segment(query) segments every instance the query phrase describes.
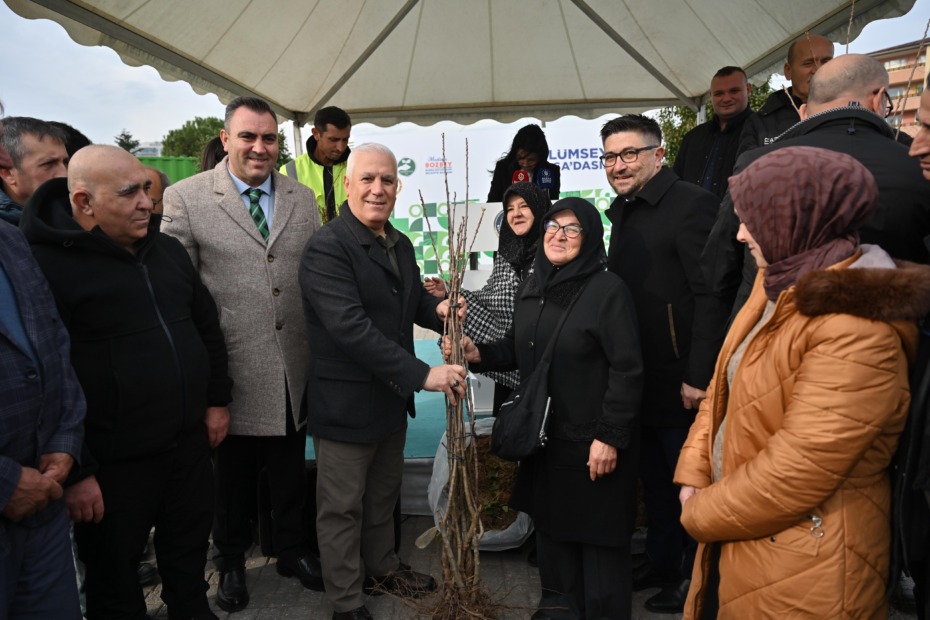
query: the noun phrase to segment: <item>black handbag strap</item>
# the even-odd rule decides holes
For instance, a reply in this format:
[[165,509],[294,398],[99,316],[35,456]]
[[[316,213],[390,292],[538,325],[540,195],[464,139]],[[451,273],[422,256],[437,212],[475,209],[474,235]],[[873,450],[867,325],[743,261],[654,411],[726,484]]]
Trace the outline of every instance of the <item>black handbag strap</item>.
[[550,362],[555,346],[557,340],[563,326],[574,305],[584,292],[588,284],[596,275],[587,280],[579,291],[574,297],[562,314],[555,328],[552,336],[539,363]]

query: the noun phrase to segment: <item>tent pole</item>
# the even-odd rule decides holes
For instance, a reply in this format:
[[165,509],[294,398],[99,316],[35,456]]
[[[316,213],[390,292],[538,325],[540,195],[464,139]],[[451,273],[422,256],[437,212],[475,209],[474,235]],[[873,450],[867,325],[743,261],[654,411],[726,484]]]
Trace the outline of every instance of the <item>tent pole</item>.
[[301,128],[298,121],[293,121],[292,125],[294,145],[294,157],[295,159],[304,153],[304,144],[303,144]]

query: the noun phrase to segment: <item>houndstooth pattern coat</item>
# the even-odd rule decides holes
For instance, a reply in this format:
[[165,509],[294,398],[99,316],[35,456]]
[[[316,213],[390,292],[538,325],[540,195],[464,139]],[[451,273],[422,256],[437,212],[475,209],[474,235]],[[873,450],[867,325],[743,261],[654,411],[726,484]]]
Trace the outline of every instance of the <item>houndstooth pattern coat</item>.
[[[468,309],[464,329],[465,334],[477,343],[489,343],[503,338],[511,326],[513,313],[515,295],[522,281],[520,276],[511,264],[498,254],[495,258],[492,273],[484,286],[478,290],[461,292],[466,300]],[[484,374],[495,381],[512,389],[519,385],[519,371],[500,372],[489,371]],[[533,272],[533,267],[529,268],[527,276]]]

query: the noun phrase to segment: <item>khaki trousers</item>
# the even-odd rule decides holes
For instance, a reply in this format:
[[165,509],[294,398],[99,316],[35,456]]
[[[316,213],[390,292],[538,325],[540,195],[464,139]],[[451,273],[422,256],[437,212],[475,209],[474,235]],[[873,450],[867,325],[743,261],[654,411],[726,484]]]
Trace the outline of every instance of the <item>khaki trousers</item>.
[[364,605],[362,588],[365,575],[383,576],[399,568],[399,560],[394,550],[394,528],[393,511],[401,491],[406,430],[406,422],[401,429],[381,442],[369,443],[352,443],[313,438],[318,470],[317,481],[317,527],[324,584],[327,596],[337,612],[349,611]]

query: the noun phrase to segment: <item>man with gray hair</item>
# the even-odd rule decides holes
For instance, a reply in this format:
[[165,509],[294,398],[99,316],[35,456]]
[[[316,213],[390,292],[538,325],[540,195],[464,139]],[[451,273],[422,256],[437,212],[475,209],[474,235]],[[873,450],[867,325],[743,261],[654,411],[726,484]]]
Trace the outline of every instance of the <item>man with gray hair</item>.
[[[822,67],[811,80],[808,101],[800,109],[803,119],[769,146],[744,153],[740,156],[734,169],[735,174],[774,149],[796,146],[814,146],[852,155],[874,175],[879,191],[879,207],[870,219],[859,231],[862,243],[877,244],[895,258],[923,263],[930,263],[930,255],[924,242],[930,231],[930,189],[920,179],[920,166],[895,139],[894,132],[884,120],[891,112],[891,100],[887,93],[888,75],[881,63],[867,55],[849,54],[837,58]],[[755,260],[734,240],[739,223],[733,211],[732,201],[726,196],[704,254],[713,253],[714,272],[709,278],[716,288],[726,281],[737,283],[742,269],[742,280],[733,310],[734,315],[748,297],[756,271]]]
[[[363,603],[363,591],[388,591],[404,596],[419,596],[436,588],[434,579],[401,563],[394,550],[393,510],[400,493],[408,414],[415,415],[413,393],[422,389],[445,393],[451,400],[464,396],[465,371],[461,366],[444,364],[432,368],[414,356],[413,323],[441,332],[443,320],[450,314],[448,299],[441,302],[423,289],[411,242],[388,221],[395,205],[398,183],[396,157],[381,144],[362,144],[350,154],[344,183],[347,199],[336,218],[312,237],[302,256],[299,274],[308,338],[312,345],[307,390],[308,421],[317,459],[317,528],[326,594],[334,606],[333,620],[367,619],[372,617]],[[459,314],[465,316],[463,299]]]
[[65,145],[65,133],[59,128],[45,121],[28,117],[9,117],[4,119],[2,139],[3,148],[9,153],[12,163],[12,167],[0,167],[0,218],[15,225],[19,223],[24,206],[38,187],[51,178],[66,177],[68,157]]

